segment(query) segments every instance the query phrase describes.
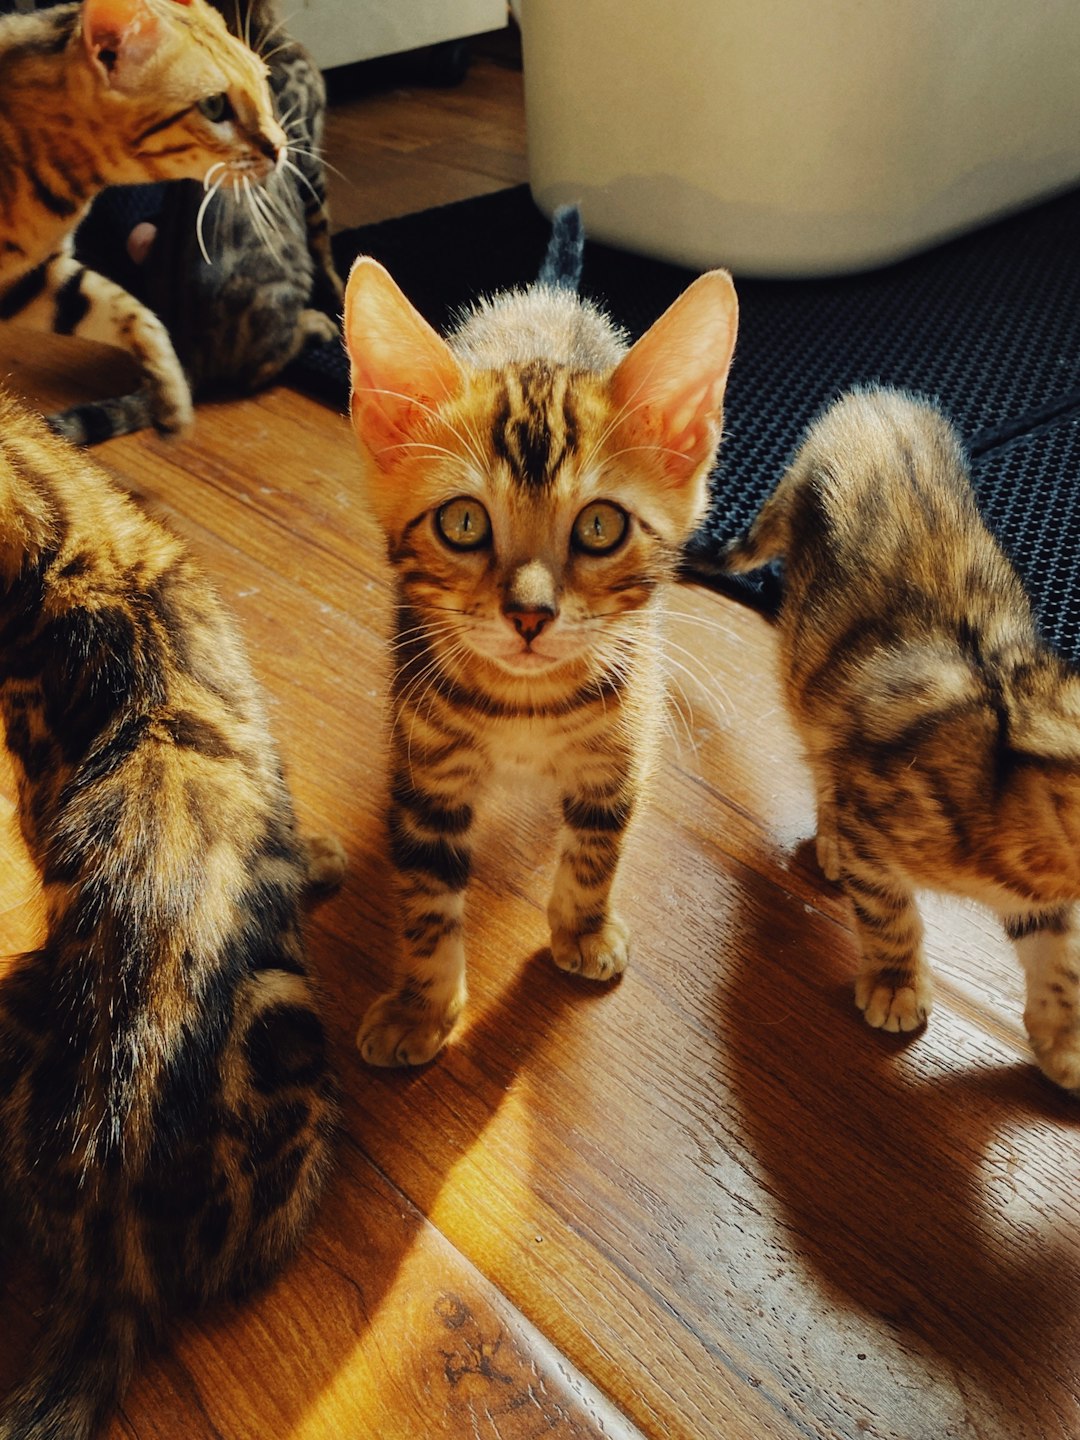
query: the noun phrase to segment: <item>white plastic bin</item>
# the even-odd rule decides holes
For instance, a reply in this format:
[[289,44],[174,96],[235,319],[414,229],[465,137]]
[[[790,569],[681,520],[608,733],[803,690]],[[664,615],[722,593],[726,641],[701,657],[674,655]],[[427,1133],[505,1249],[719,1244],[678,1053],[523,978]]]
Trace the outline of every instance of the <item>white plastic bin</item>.
[[747,275],[808,275],[865,269],[903,256],[1065,186],[1080,178],[1080,0],[521,0],[531,188],[546,212],[567,201],[581,202],[588,234],[615,244],[698,267],[724,263]]

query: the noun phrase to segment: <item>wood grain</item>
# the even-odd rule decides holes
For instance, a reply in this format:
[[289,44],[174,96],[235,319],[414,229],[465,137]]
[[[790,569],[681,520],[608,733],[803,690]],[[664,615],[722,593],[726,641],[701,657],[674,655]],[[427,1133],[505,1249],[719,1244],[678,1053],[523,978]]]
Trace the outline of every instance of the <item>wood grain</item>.
[[[253,400],[202,407],[190,440],[126,437],[98,453],[110,471],[187,536],[245,629],[304,824],[340,834],[352,858],[345,888],[312,916],[311,949],[330,998],[332,1032],[346,1088],[347,1131],[331,1193],[303,1254],[274,1287],[247,1306],[183,1322],[139,1376],[109,1435],[158,1440],[283,1436],[407,1440],[447,1437],[643,1437],[659,1440],[1075,1440],[1080,1346],[1080,1109],[1034,1071],[1022,1030],[1019,969],[990,918],[946,900],[926,904],[929,954],[938,976],[938,1003],[928,1031],[904,1041],[867,1030],[852,1005],[853,944],[847,907],[813,866],[809,782],[779,702],[772,631],[762,618],[693,587],[676,593],[671,653],[675,696],[664,761],[631,843],[621,890],[636,942],[630,970],[616,985],[595,988],[557,972],[543,946],[554,822],[537,800],[502,794],[488,814],[469,908],[471,1006],[450,1048],[432,1065],[405,1075],[365,1069],[351,1044],[358,1019],[388,972],[392,931],[380,823],[387,580],[380,539],[360,499],[346,420],[280,387]],[[33,339],[0,329],[0,373],[45,406],[111,387],[110,360],[76,342]],[[2,1277],[0,1384],[24,1365],[42,1292],[23,1263]],[[403,159],[423,151],[424,114],[468,114],[468,92],[395,100]],[[6,945],[31,903],[8,806],[0,914]],[[366,100],[342,124],[364,130]]]

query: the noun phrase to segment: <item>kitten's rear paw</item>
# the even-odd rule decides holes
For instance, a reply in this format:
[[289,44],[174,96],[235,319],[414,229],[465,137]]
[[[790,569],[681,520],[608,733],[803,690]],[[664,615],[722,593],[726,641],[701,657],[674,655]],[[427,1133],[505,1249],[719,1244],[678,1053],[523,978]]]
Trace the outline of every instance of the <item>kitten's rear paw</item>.
[[394,991],[381,997],[371,1005],[357,1033],[357,1046],[364,1060],[375,1066],[388,1067],[421,1065],[433,1058],[443,1046],[462,1010],[465,994],[449,1005],[436,1011],[420,1003],[402,999],[400,992]]
[[894,1033],[914,1031],[927,1022],[932,1008],[932,988],[928,979],[918,972],[873,971],[857,977],[855,992],[856,1003],[870,1026]]
[[552,954],[556,965],[566,972],[578,974],[588,979],[607,980],[623,972],[628,962],[630,933],[628,928],[618,916],[611,915],[598,930],[581,933],[560,929],[553,929],[551,939]]
[[334,835],[305,836],[302,841],[305,857],[306,884],[309,892],[316,895],[322,894],[337,888],[341,883],[347,863],[346,853],[341,843]]
[[1040,1025],[1032,1023],[1029,1015],[1025,1015],[1025,1021],[1036,1060],[1043,1074],[1056,1085],[1071,1091],[1080,1091],[1080,1026],[1074,1023],[1067,1024],[1056,1030],[1048,1028],[1043,1033]]
[[819,829],[815,841],[816,858],[819,869],[827,880],[836,882],[840,879],[841,869],[838,840],[835,831]]

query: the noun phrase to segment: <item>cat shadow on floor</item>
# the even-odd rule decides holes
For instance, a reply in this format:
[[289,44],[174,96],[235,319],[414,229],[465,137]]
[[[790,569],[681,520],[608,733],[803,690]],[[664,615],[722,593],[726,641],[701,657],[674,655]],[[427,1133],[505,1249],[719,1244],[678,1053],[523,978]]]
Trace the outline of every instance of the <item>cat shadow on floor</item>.
[[939,1000],[928,1030],[904,1038],[870,1030],[853,1004],[854,938],[815,909],[790,895],[739,919],[747,941],[719,959],[722,1075],[718,1075],[718,1103],[732,1106],[740,1120],[779,1243],[792,1254],[791,1273],[821,1292],[798,1300],[811,1373],[800,1375],[798,1391],[819,1416],[839,1403],[848,1421],[837,1433],[860,1435],[873,1416],[872,1434],[913,1440],[995,1433],[1026,1440],[1073,1432],[1058,1428],[1080,1336],[1080,1252],[1074,1226],[1075,1174],[1080,1145],[1080,1107],[1024,1061],[1002,1063],[993,1028]]

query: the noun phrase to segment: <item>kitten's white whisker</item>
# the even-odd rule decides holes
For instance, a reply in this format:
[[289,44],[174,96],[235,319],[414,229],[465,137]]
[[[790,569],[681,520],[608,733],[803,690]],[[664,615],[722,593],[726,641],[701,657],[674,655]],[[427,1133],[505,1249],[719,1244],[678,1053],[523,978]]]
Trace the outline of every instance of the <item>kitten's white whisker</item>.
[[203,177],[203,183],[204,191],[208,191],[214,182],[214,178],[217,172],[228,169],[228,162],[224,161],[217,161],[208,168]]
[[279,168],[289,171],[295,174],[318,204],[322,205],[323,199],[308,178],[300,168],[288,159],[287,155],[283,155],[279,160]]
[[218,193],[219,183],[206,190],[198,208],[195,225],[196,237],[203,260],[209,266],[212,262],[205,244],[203,232],[203,224],[207,209],[214,197]]

